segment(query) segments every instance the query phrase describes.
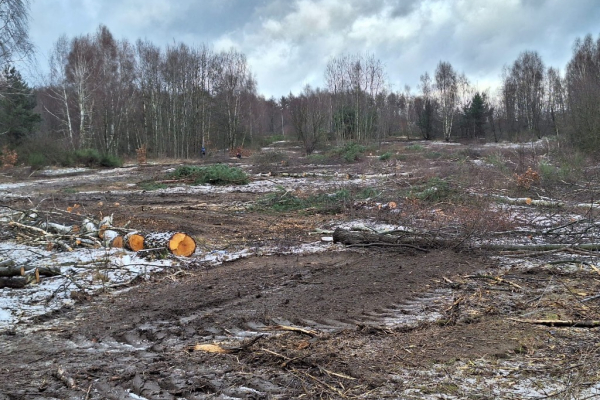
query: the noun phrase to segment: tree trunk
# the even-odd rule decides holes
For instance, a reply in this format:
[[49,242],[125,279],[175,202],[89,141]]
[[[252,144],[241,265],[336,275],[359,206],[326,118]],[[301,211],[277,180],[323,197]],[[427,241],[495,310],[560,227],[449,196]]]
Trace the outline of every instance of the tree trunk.
[[154,233],[146,235],[144,242],[144,248],[149,249],[160,249],[165,248],[171,253],[177,256],[183,256],[187,257],[192,255],[195,251],[196,247],[196,242],[192,237],[180,232],[166,232],[162,233]]
[[382,246],[405,247],[412,248],[423,251],[427,248],[438,247],[442,244],[448,245],[446,243],[442,243],[438,240],[419,237],[412,234],[400,235],[394,235],[387,233],[365,232],[350,231],[338,228],[333,232],[333,239],[335,243],[341,243],[350,246]]
[[128,233],[123,239],[125,249],[126,248],[133,251],[138,251],[144,249],[144,236],[143,236],[138,232],[130,232],[132,233]]

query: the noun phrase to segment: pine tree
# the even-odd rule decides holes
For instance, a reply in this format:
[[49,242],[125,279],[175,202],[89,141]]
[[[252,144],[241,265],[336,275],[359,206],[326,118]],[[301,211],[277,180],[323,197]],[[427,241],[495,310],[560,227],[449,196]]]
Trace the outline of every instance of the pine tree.
[[2,143],[12,146],[18,146],[30,135],[36,130],[41,120],[40,115],[33,111],[36,106],[36,100],[32,91],[27,84],[22,78],[19,72],[13,67],[6,67],[2,74],[2,80],[0,92],[0,135]]
[[485,126],[487,118],[489,114],[489,107],[485,93],[481,95],[478,91],[466,107],[465,107],[463,112],[467,130],[467,135],[472,138],[481,137],[485,137]]

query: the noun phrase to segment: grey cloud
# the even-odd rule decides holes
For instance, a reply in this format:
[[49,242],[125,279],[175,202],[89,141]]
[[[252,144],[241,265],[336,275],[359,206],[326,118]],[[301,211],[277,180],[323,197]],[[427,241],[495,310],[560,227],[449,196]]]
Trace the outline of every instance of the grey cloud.
[[323,87],[325,66],[330,58],[346,54],[373,54],[386,65],[389,80],[396,91],[406,84],[416,88],[419,76],[426,71],[432,72],[440,60],[449,61],[458,71],[465,72],[472,81],[491,82],[499,79],[502,67],[513,62],[521,51],[528,50],[538,51],[547,65],[563,68],[570,57],[573,40],[590,32],[595,36],[599,33],[600,7],[596,0],[579,0],[572,2],[557,0],[540,1],[534,0],[275,0],[62,0],[47,1],[39,0],[32,3],[32,38],[42,53],[47,52],[55,40],[63,33],[71,37],[94,32],[100,23],[106,24],[116,37],[133,41],[143,37],[161,46],[182,40],[190,45],[213,44],[218,48],[234,46],[246,54],[259,83],[259,90],[267,96],[279,96],[298,91],[306,84]]

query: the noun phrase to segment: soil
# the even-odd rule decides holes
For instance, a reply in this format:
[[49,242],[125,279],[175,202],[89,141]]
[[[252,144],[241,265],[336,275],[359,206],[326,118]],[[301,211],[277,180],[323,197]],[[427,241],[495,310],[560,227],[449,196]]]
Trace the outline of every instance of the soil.
[[[488,284],[467,278],[483,271],[500,271],[500,265],[486,253],[431,248],[427,253],[402,248],[370,248],[333,249],[315,254],[282,254],[254,256],[214,266],[194,262],[194,256],[179,266],[124,289],[91,297],[74,293],[75,306],[38,318],[35,322],[0,333],[0,399],[209,399],[370,398],[423,398],[430,394],[462,396],[455,386],[435,383],[433,378],[409,380],[406,371],[426,371],[433,365],[452,365],[460,360],[523,360],[531,349],[540,349],[550,327],[522,324],[507,317],[521,302],[502,303],[496,295],[511,296],[514,288]],[[156,231],[181,230],[195,237],[202,251],[252,246],[276,246],[281,249],[316,240],[309,232],[332,221],[349,219],[349,215],[330,215],[241,211],[238,205],[257,200],[257,193],[234,192],[196,195],[135,190],[126,192],[132,185],[161,175],[168,165],[123,168],[117,175],[77,174],[67,180],[36,176],[11,178],[39,183],[29,197],[6,200],[4,204],[20,209],[31,203],[63,209],[78,203],[89,215],[114,214],[115,225],[129,224],[140,229]],[[541,289],[551,277],[546,271],[513,270],[510,280]],[[217,345],[210,352],[203,344]],[[478,295],[478,307],[471,304]]]

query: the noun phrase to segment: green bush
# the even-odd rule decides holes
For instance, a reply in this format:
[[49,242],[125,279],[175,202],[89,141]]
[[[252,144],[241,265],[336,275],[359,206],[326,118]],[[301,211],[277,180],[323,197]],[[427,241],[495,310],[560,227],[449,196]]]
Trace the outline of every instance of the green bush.
[[337,213],[341,212],[350,204],[357,200],[363,200],[368,198],[372,198],[378,195],[374,189],[370,188],[364,188],[357,192],[352,191],[348,189],[341,189],[333,193],[320,193],[305,197],[299,197],[281,187],[280,186],[276,192],[268,194],[258,202],[258,208],[266,209],[267,208],[279,212],[297,211],[302,210],[314,213]]
[[346,162],[350,162],[348,163],[359,161],[361,157],[364,153],[366,151],[365,147],[357,143],[351,142],[353,143],[348,143],[341,148],[335,149],[333,152],[335,153]]
[[108,155],[103,155],[100,160],[100,166],[105,167],[121,167],[123,164],[122,160],[116,156],[106,154]]
[[442,179],[438,178],[431,178],[419,191],[412,193],[415,197],[421,200],[432,202],[438,202],[443,200],[449,197],[451,193],[450,186],[448,182]]
[[90,167],[93,166],[100,165],[102,157],[98,150],[89,148],[90,149],[85,149],[75,150],[73,153],[74,158],[77,165],[82,165]]
[[87,149],[81,149],[69,152],[65,152],[58,155],[58,164],[65,167],[85,166],[90,168],[101,167],[119,167],[123,164],[121,159],[114,155],[106,154],[101,154],[98,150],[89,148]]
[[49,165],[48,161],[45,155],[41,153],[31,153],[28,157],[28,164],[34,169],[38,170],[43,168]]
[[390,159],[392,155],[392,153],[390,152],[386,152],[379,156],[379,160],[384,161],[386,161]]
[[406,150],[413,151],[417,152],[425,150],[424,149],[424,147],[422,145],[418,144],[412,144],[408,146],[407,145]]
[[173,173],[169,174],[169,177],[177,179],[189,179],[193,180],[194,184],[203,184],[208,183],[217,185],[234,184],[247,184],[249,179],[245,172],[239,168],[235,167],[230,167],[223,164],[218,164],[204,167],[192,166],[182,166],[177,168]]

